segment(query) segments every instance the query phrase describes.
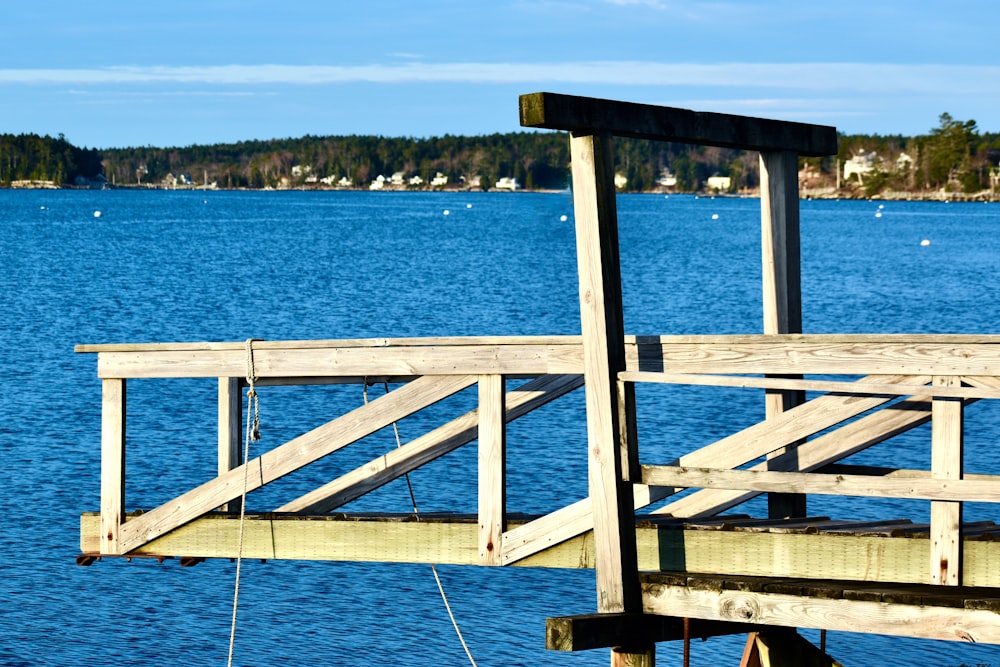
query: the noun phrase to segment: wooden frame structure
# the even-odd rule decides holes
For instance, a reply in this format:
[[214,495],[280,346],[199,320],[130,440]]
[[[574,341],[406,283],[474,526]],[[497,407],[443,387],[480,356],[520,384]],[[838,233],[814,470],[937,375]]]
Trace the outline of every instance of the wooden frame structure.
[[[95,353],[102,390],[101,512],[81,517],[82,562],[105,556],[235,557],[240,543],[239,505],[245,480],[250,492],[320,460],[409,415],[476,386],[478,407],[305,494],[243,518],[243,553],[246,557],[455,563],[492,566],[595,567],[598,615],[549,620],[550,649],[573,650],[616,645],[619,664],[652,664],[655,642],[680,637],[675,617],[691,618],[695,635],[748,631],[764,626],[809,627],[1000,643],[1000,525],[962,525],[963,502],[1000,502],[1000,475],[966,475],[963,469],[963,416],[969,404],[1000,398],[1000,335],[802,335],[798,245],[797,156],[835,153],[836,133],[830,128],[540,93],[521,97],[522,125],[570,130],[582,329],[581,336],[446,338],[77,346],[79,352]],[[764,334],[631,337],[624,335],[612,147],[613,134],[761,150]],[[127,382],[151,378],[210,378],[218,388],[218,475],[169,502],[141,513],[127,512],[125,475]],[[581,387],[585,392],[588,445],[588,494],[543,517],[509,514],[506,499],[506,424]],[[636,386],[647,382],[763,389],[766,419],[670,461],[642,462],[636,436]],[[393,382],[394,390],[246,462],[242,461],[240,419],[249,352],[257,385]],[[423,517],[334,513],[345,504],[475,440],[478,448],[477,515]],[[805,516],[808,493],[930,500],[928,522],[852,522]],[[930,471],[847,468],[840,460],[931,421]],[[768,517],[759,519],[721,514],[761,493],[773,494]],[[678,490],[699,489],[673,500]]]

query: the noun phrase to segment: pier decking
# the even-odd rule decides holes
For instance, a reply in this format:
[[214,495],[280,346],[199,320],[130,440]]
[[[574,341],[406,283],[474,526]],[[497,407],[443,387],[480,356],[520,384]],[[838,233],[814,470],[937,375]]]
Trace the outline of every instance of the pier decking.
[[[102,472],[100,512],[81,516],[81,563],[112,556],[199,559],[227,557],[416,562],[596,569],[598,615],[549,619],[549,648],[561,650],[626,647],[612,655],[622,664],[651,664],[654,642],[691,636],[802,627],[1000,644],[1000,527],[989,521],[963,525],[963,502],[1000,502],[1000,476],[966,473],[963,466],[964,414],[976,403],[1000,398],[1000,335],[814,335],[801,333],[798,243],[797,156],[835,153],[834,129],[540,93],[522,97],[522,124],[571,130],[582,336],[556,336],[80,345],[76,351],[95,354],[102,387]],[[764,334],[627,337],[623,325],[611,140],[615,134],[749,149],[761,151]],[[218,389],[218,475],[168,502],[138,513],[126,503],[127,388],[148,378],[204,378]],[[586,399],[589,494],[543,517],[507,512],[506,424],[582,388]],[[653,383],[726,387],[760,393],[766,418],[693,451],[676,444],[637,442],[636,386]],[[395,389],[248,461],[242,461],[242,390],[254,386],[387,382]],[[252,492],[348,447],[380,429],[461,392],[475,392],[479,406],[322,485],[272,507],[240,508],[245,492]],[[466,444],[478,449],[477,514],[345,514],[344,505]],[[927,516],[862,521],[808,514],[806,497],[813,494],[926,500]],[[846,466],[842,460],[929,422],[928,471]],[[763,493],[769,494],[769,517],[741,516],[738,506]],[[648,460],[644,451],[670,451],[670,460]]]

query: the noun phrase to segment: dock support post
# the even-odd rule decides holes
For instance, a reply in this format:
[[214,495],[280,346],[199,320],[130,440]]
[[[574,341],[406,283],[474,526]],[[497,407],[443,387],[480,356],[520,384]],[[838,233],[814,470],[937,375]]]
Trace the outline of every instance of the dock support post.
[[[762,238],[763,326],[765,334],[802,333],[802,323],[798,173],[798,155],[791,151],[760,152]],[[768,497],[769,517],[776,518],[806,516],[806,496],[802,494],[781,494],[769,493]],[[771,418],[805,402],[804,391],[767,390],[765,401],[766,418]],[[786,455],[795,448],[795,444],[772,453],[768,458]]]
[[[930,583],[951,586],[961,585],[962,555],[961,525],[962,519],[962,503],[957,501],[932,501],[930,511],[931,565]],[[934,397],[932,403],[932,433],[931,476],[935,478],[960,480],[963,476],[963,408],[962,398]],[[961,385],[960,378],[952,376],[935,376],[932,383],[936,386],[956,387]]]
[[[570,138],[580,298],[588,443],[588,484],[594,519],[594,540],[598,611],[604,613],[642,613],[642,601],[638,575],[634,522],[632,479],[636,471],[629,469],[635,458],[634,430],[627,427],[635,410],[632,386],[619,397],[617,374],[625,369],[624,325],[617,215],[613,177],[613,143],[609,134],[573,134]],[[612,655],[612,666],[652,666],[655,653],[655,644],[636,649],[628,648],[616,649]]]
[[[243,463],[242,440],[242,402],[240,378],[236,377],[219,377],[218,382],[218,474],[221,475],[237,467]],[[219,509],[230,512],[240,512],[241,499],[236,499],[224,505]]]
[[478,479],[479,565],[502,565],[502,536],[506,528],[505,444],[506,431],[505,378],[501,375],[484,375],[479,377]]
[[126,451],[125,446],[126,424],[126,379],[109,378],[102,380],[101,482],[101,531],[100,554],[120,554],[119,542],[121,525],[125,519],[125,469]]

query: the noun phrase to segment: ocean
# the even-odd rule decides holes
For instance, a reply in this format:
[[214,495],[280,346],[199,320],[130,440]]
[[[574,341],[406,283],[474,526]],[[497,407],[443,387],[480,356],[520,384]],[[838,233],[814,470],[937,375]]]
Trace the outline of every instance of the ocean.
[[[0,445],[7,477],[1,486],[0,665],[225,665],[228,650],[235,564],[221,559],[181,568],[176,561],[110,559],[79,568],[79,514],[99,509],[100,391],[94,355],[73,353],[76,344],[481,335],[579,334],[571,195],[567,193],[460,193],[69,191],[0,191]],[[805,200],[802,204],[803,329],[810,333],[999,333],[1000,204]],[[427,565],[250,561],[243,566],[234,665],[468,665]],[[631,194],[619,198],[626,331],[636,334],[761,332],[759,200]],[[607,665],[607,650],[567,654],[544,650],[544,618],[595,611],[593,571],[438,566],[449,602],[478,665]],[[129,384],[129,507],[151,507],[204,480],[215,464],[215,382],[153,380]],[[541,512],[583,497],[586,483],[580,392],[511,427],[509,511]],[[846,665],[1000,665],[1000,648],[830,632],[827,651]],[[364,399],[358,386],[261,389],[262,447],[274,446]],[[413,474],[414,492],[422,512],[475,508],[475,452],[467,447]],[[667,421],[662,406],[646,405],[649,432],[670,428],[676,443],[698,438],[703,420],[723,429],[749,417],[721,414],[693,399]],[[967,436],[966,470],[995,471],[1000,413],[985,405]],[[928,467],[926,432],[917,432],[888,452],[865,452],[865,462]],[[738,664],[743,640],[737,636],[693,643],[691,665]],[[411,498],[401,482],[357,502],[354,508],[408,511]],[[897,507],[849,500],[828,507],[842,518],[883,517]],[[680,644],[660,644],[659,664],[681,664]],[[250,496],[250,508],[268,509],[269,495]],[[997,517],[992,507],[971,507],[968,516]],[[390,430],[372,448],[394,447]],[[926,503],[898,507],[919,517]],[[403,441],[418,425],[402,423]]]

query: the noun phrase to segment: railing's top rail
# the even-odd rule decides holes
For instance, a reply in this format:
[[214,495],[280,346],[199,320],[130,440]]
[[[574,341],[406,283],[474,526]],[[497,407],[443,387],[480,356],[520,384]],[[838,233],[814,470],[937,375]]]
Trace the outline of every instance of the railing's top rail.
[[520,96],[521,126],[562,130],[583,134],[608,133],[618,136],[761,151],[790,151],[807,156],[833,155],[838,152],[836,127],[707,112],[560,94],[540,92]]
[[[896,334],[890,335],[838,334],[794,335],[626,336],[625,343],[628,370],[649,372],[751,374],[841,374],[1000,375],[1000,335],[976,335]],[[578,374],[583,372],[582,342],[579,336],[551,336],[543,337],[480,337],[381,339],[321,341],[253,341],[255,370],[260,378],[399,376],[458,374]],[[242,377],[246,371],[245,342],[206,343],[179,343],[79,345],[77,352],[98,353],[98,375],[103,378],[178,377]]]

